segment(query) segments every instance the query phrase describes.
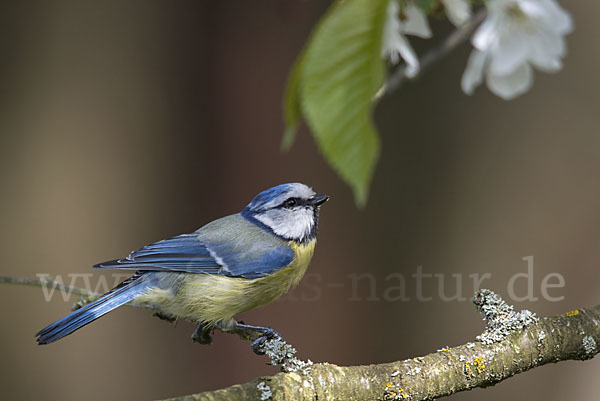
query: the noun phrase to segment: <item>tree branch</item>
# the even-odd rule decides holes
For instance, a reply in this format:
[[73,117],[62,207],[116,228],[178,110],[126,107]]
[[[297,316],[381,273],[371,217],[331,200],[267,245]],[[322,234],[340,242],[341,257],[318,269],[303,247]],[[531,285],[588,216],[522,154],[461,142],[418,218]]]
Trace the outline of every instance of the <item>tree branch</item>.
[[[492,386],[514,375],[545,364],[568,360],[588,360],[600,352],[600,305],[591,308],[574,310],[563,315],[539,318],[527,310],[516,312],[498,296],[489,290],[481,290],[472,300],[486,322],[486,329],[475,341],[451,348],[443,348],[426,356],[389,363],[374,365],[342,367],[327,363],[314,364],[300,361],[294,357],[295,349],[280,339],[276,338],[265,342],[263,349],[273,364],[281,364],[284,371],[289,372],[267,377],[260,377],[251,382],[223,389],[171,399],[171,401],[197,401],[292,400],[300,401],[322,399],[335,400],[420,401],[431,400],[474,388]],[[48,285],[79,295],[86,303],[95,300],[99,295],[81,288],[69,286],[51,279],[37,279],[0,276],[0,283],[42,287]],[[248,341],[256,338],[244,332],[231,332]]]
[[564,315],[540,318],[528,311],[516,312],[499,297],[489,290],[481,290],[473,300],[486,322],[486,330],[473,342],[451,348],[444,348],[425,356],[396,362],[376,365],[342,367],[326,363],[312,365],[306,372],[281,373],[224,389],[171,399],[171,401],[183,401],[302,400],[409,400],[413,401],[430,400],[478,387],[492,386],[514,375],[545,364],[568,360],[588,360],[600,351],[600,305],[592,308],[575,310]]
[[[420,70],[418,75],[414,79],[420,76],[424,71],[430,67],[436,62],[440,60],[461,44],[467,40],[475,29],[484,19],[487,15],[487,9],[483,7],[467,22],[463,25],[459,27],[454,31],[441,43],[425,54],[420,61]],[[405,74],[406,70],[406,64],[402,64],[395,69],[389,76],[387,80],[376,94],[374,99],[376,100],[400,88],[407,78]]]

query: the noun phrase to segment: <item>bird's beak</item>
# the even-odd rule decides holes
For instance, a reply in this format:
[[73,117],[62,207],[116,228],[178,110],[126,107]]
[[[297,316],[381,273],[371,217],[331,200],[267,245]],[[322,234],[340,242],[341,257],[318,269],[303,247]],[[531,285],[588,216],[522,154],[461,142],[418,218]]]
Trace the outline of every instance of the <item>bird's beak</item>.
[[321,205],[329,199],[329,196],[324,194],[316,194],[311,197],[308,200],[309,205],[314,206],[319,206]]

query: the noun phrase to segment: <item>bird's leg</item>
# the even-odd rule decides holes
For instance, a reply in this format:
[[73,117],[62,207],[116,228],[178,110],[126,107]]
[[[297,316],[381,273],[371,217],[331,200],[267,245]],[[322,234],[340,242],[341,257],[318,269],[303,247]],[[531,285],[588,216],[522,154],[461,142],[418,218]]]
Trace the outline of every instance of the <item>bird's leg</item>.
[[214,329],[203,324],[203,322],[199,322],[197,327],[192,336],[192,340],[201,344],[212,344],[212,333]]
[[216,327],[225,332],[236,334],[242,339],[251,341],[251,347],[254,352],[259,355],[267,355],[271,360],[271,365],[281,365],[281,369],[285,372],[298,371],[307,372],[312,364],[310,361],[304,362],[295,357],[296,349],[285,341],[277,331],[270,327],[249,325],[242,322],[237,322],[233,319],[225,322],[221,321],[215,324]]
[[267,340],[277,339],[284,341],[280,334],[271,327],[260,326],[256,326],[235,322],[235,324],[232,331],[236,332],[240,335],[246,335],[249,339],[253,340],[251,343],[251,347],[254,352],[259,355],[265,355],[264,345]]

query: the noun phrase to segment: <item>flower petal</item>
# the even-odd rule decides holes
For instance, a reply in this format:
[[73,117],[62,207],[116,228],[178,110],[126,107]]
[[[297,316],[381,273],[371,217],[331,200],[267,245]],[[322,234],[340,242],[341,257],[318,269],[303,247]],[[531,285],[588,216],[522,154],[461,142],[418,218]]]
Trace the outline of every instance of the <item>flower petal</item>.
[[430,38],[432,35],[428,22],[427,18],[421,9],[411,2],[407,4],[403,11],[406,17],[402,25],[402,31],[403,33],[421,37],[424,38]]
[[391,0],[388,6],[386,19],[383,30],[382,49],[382,57],[386,58],[389,56],[390,61],[395,64],[399,61],[398,53],[398,49],[401,44],[401,26],[398,15],[399,15],[399,7],[396,1]]
[[573,31],[573,23],[570,14],[566,11],[554,0],[520,0],[520,7],[527,16],[540,20],[540,21],[554,32],[560,35],[565,35]]
[[442,0],[448,19],[456,26],[460,26],[467,22],[471,17],[471,3],[466,0]]
[[528,59],[537,67],[548,72],[553,72],[560,68],[561,64],[560,60],[564,55],[566,51],[565,41],[563,37],[545,28],[540,28],[534,40],[531,41],[530,52]]
[[531,66],[527,63],[523,63],[509,75],[493,75],[490,69],[488,72],[486,82],[489,89],[498,96],[506,100],[510,100],[524,93],[531,88],[533,81],[533,75]]
[[487,51],[498,39],[497,18],[493,15],[488,15],[488,16],[476,31],[472,38],[471,42],[474,47],[481,51]]
[[468,63],[461,80],[461,87],[464,92],[469,95],[472,95],[476,87],[480,85],[483,79],[484,68],[485,68],[487,57],[486,53],[480,51],[474,48],[469,57]]
[[515,24],[510,24],[509,31],[502,35],[495,46],[490,50],[490,69],[494,75],[509,75],[522,64],[527,61],[529,53],[530,44],[532,39],[530,34],[521,27]]
[[400,55],[407,64],[405,74],[408,78],[412,78],[416,76],[420,69],[420,64],[415,52],[412,47],[408,41],[402,34],[399,38],[400,39],[398,48],[397,49]]

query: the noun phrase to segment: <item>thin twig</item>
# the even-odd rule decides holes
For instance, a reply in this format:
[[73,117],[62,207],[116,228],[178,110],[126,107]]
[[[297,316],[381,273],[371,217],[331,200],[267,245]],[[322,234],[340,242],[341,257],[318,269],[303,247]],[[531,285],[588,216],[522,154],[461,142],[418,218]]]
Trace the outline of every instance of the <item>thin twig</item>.
[[[414,79],[422,74],[422,72],[430,67],[468,39],[477,26],[482,22],[487,15],[487,10],[485,7],[480,10],[467,22],[455,30],[441,43],[425,54],[420,61],[420,67],[419,74]],[[385,83],[375,95],[376,100],[399,89],[407,78],[405,74],[406,70],[406,64],[402,64],[395,69],[390,75]]]
[[66,285],[60,281],[56,281],[48,277],[44,278],[10,277],[12,276],[0,276],[0,284],[10,284],[28,286],[39,287],[43,288],[48,286],[59,289],[61,292],[72,293],[80,297],[88,299],[99,297],[101,294],[90,292],[82,288]]

